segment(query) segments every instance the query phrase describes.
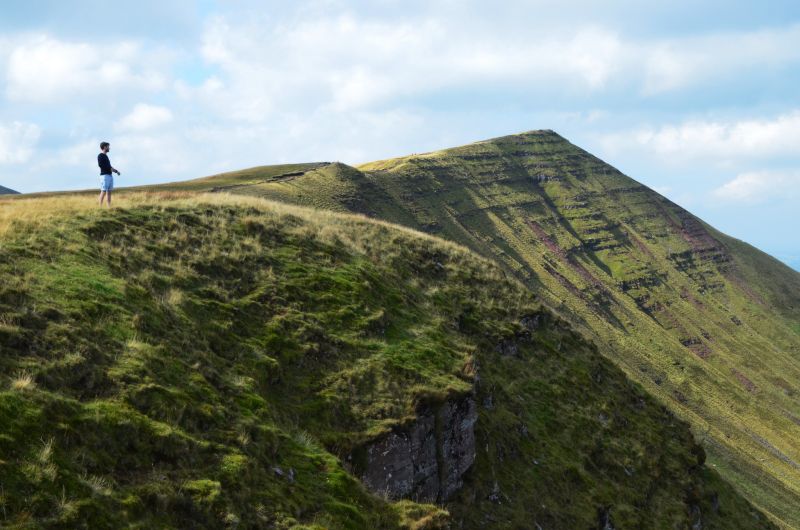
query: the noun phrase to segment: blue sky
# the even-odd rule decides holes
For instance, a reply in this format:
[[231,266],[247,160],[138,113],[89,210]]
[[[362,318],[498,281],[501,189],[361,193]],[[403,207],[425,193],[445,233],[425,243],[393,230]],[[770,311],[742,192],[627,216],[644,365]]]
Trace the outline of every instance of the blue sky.
[[509,0],[501,3],[465,0],[340,2],[333,0],[285,2],[241,1],[34,2],[4,1],[0,21],[0,184],[23,192],[94,187],[98,184],[95,156],[100,139],[112,142],[112,163],[123,171],[119,186],[184,179],[261,164],[326,160],[355,163],[435,149],[538,128],[552,129],[678,203],[725,232],[745,240],[800,269],[800,89],[800,1],[672,1],[546,2]]

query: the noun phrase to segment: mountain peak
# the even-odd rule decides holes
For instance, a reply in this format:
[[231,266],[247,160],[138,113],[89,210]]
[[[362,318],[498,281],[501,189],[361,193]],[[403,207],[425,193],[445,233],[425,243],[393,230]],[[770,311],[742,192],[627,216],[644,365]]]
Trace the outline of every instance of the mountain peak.
[[[370,162],[356,166],[361,170],[387,170],[417,159],[448,157],[454,157],[466,160],[476,160],[506,156],[518,157],[523,156],[527,157],[537,153],[545,153],[552,154],[553,150],[566,151],[579,149],[552,129],[538,129],[481,140],[466,144],[437,150]],[[498,147],[502,151],[502,155],[498,151]]]
[[4,186],[0,186],[0,195],[11,194],[18,194],[20,193],[16,191],[5,187]]
[[502,140],[519,139],[537,137],[553,137],[561,139],[565,139],[552,129],[536,129],[508,135],[505,135],[477,142],[475,143],[490,142]]

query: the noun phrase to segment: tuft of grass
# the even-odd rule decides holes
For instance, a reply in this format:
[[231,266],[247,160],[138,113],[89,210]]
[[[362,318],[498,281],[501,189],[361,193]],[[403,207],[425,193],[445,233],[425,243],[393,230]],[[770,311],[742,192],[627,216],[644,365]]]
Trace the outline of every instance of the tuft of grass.
[[184,295],[182,291],[178,289],[171,288],[167,293],[166,302],[170,305],[174,307],[180,306],[184,299]]
[[81,477],[81,481],[88,486],[94,495],[107,496],[111,494],[113,490],[112,485],[109,479],[103,476],[89,475],[86,474]]
[[13,378],[10,385],[13,390],[21,392],[26,391],[33,390],[36,386],[34,376],[28,372],[23,371],[17,373]]
[[50,437],[47,441],[42,441],[42,446],[38,452],[37,457],[38,462],[42,464],[46,464],[50,462],[53,455],[53,450],[54,438]]

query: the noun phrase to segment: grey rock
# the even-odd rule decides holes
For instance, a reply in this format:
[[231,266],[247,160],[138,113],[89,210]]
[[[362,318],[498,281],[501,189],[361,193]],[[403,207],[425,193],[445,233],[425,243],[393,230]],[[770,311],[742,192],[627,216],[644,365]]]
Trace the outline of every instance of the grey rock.
[[712,508],[715,513],[718,513],[720,508],[720,502],[718,493],[714,492],[711,498],[711,502]]
[[408,498],[421,502],[445,502],[463,486],[463,475],[473,464],[476,454],[474,428],[477,418],[477,407],[472,395],[461,398],[448,401],[436,407],[428,407],[418,413],[417,419],[410,425],[396,430],[364,447],[365,456],[360,476],[367,489],[374,493],[384,495],[391,499]]
[[501,492],[498,484],[495,480],[492,490],[487,498],[491,502],[499,505],[502,501]]
[[692,530],[701,530],[704,528],[702,520],[702,513],[699,506],[695,504],[690,506],[691,517],[693,520],[692,526]]
[[504,340],[495,347],[496,351],[502,355],[507,356],[517,356],[519,351],[516,341],[512,340]]
[[289,468],[288,472],[285,472],[280,466],[276,466],[272,468],[272,469],[276,476],[284,478],[290,483],[294,483],[296,474],[295,468]]
[[386,495],[390,498],[412,497],[415,493],[420,499],[435,500],[438,491],[435,432],[435,418],[433,414],[423,414],[407,429],[392,433],[366,447],[367,463],[362,479],[368,490]]
[[439,496],[440,500],[446,501],[462,487],[463,483],[462,477],[473,463],[476,456],[474,426],[477,421],[477,409],[474,399],[470,398],[446,402],[442,409],[441,449],[442,462],[439,470],[440,482],[440,489]]
[[541,323],[541,315],[537,314],[535,315],[527,316],[523,317],[520,321],[520,325],[527,330],[531,332],[539,328]]

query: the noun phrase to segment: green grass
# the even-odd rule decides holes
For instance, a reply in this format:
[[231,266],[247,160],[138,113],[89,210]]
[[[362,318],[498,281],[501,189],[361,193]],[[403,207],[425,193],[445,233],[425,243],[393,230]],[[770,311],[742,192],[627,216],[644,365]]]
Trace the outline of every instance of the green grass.
[[[609,510],[616,527],[674,528],[691,526],[701,513],[705,528],[769,528],[770,523],[704,464],[704,453],[685,424],[659,404],[498,266],[454,244],[366,218],[290,207],[257,199],[169,194],[123,195],[116,209],[97,210],[89,198],[12,200],[0,240],[0,522],[4,527],[349,528],[530,527],[532,520],[547,528],[595,528],[602,510]],[[418,404],[439,402],[472,392],[480,406],[476,433],[478,455],[456,499],[444,506],[389,501],[367,492],[347,468],[347,457],[366,443],[415,418]],[[542,324],[530,335],[520,324],[521,317],[538,315]],[[496,350],[502,341],[515,341],[520,354],[505,357]]]
[[800,274],[756,249],[716,231],[681,208],[550,131],[535,131],[440,151],[365,164],[356,169],[340,165],[326,166],[287,181],[251,183],[233,191],[323,208],[354,211],[413,227],[464,245],[499,264],[539,296],[542,301],[598,343],[602,352],[692,426],[724,473],[750,499],[784,524],[800,529],[800,342]]

